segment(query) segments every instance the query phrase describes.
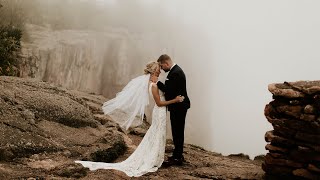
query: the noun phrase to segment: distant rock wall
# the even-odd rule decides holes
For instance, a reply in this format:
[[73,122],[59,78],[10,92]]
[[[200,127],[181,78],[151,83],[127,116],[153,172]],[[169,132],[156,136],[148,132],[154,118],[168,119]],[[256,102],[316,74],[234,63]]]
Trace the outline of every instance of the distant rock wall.
[[265,106],[265,115],[267,119],[272,125],[274,129],[265,134],[265,139],[268,143],[265,148],[269,151],[265,157],[265,161],[262,167],[267,174],[271,176],[280,176],[292,178],[320,179],[320,81],[300,81],[291,83],[285,82],[282,84],[270,84],[268,88],[273,95],[274,100]]
[[139,46],[139,38],[134,36],[134,34],[122,29],[106,29],[105,31],[75,30],[53,30],[49,27],[38,26],[30,24],[26,26],[26,32],[27,36],[22,43],[22,57],[23,61],[21,67],[21,77],[31,77],[70,89],[78,90],[97,94],[101,94],[107,97],[112,97],[133,77],[143,72],[144,63],[148,61],[141,55],[142,47]]

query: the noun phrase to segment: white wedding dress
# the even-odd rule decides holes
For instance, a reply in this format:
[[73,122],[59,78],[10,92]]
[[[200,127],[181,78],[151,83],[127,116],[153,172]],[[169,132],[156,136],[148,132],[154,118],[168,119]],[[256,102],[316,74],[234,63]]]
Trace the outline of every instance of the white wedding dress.
[[[91,170],[104,169],[113,169],[121,171],[125,173],[130,177],[134,176],[135,177],[141,176],[149,172],[153,172],[157,171],[162,164],[164,160],[165,149],[166,141],[166,107],[159,107],[155,104],[152,114],[152,122],[150,127],[141,142],[137,148],[125,161],[117,163],[105,163],[101,162],[81,161],[75,161],[76,163],[80,163]],[[166,101],[163,94],[159,89],[160,97],[160,101]],[[149,95],[153,98],[151,90],[153,82],[149,86]]]

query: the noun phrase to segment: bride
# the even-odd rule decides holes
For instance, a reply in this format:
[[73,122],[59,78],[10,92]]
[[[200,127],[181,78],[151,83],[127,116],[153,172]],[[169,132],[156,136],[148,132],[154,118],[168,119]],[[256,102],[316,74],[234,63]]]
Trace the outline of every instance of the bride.
[[[125,161],[117,163],[109,163],[85,161],[76,161],[74,162],[79,163],[91,170],[104,169],[113,169],[122,171],[131,177],[134,176],[136,177],[141,176],[149,172],[155,172],[163,163],[164,159],[166,140],[166,106],[173,103],[178,103],[184,100],[184,96],[177,96],[176,98],[166,102],[163,93],[159,90],[156,84],[150,80],[155,77],[159,77],[160,71],[160,65],[156,62],[149,62],[146,66],[144,75],[135,78],[128,83],[121,92],[117,94],[115,98],[108,101],[103,104],[102,108],[105,114],[109,114],[114,120],[127,129],[134,125],[141,124],[143,120],[144,110],[145,106],[149,103],[149,96],[151,96],[155,102],[152,114],[152,123],[146,134],[137,148]],[[136,116],[141,116],[137,120]],[[124,112],[120,114],[119,110]]]

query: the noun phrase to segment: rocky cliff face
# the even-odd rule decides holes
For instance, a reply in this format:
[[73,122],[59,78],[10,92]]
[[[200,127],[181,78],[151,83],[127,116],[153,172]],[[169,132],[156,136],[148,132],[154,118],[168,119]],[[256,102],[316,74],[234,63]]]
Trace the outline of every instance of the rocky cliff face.
[[142,61],[143,57],[140,53],[139,39],[125,30],[117,29],[107,29],[102,32],[95,31],[65,30],[52,30],[48,27],[44,27],[33,25],[26,25],[27,38],[22,43],[22,54],[23,60],[21,72],[21,77],[32,77],[44,81],[53,83],[66,88],[101,94],[108,97],[113,96],[118,91],[134,76],[142,72],[144,63],[149,60]]
[[[102,96],[75,91],[71,91],[48,84],[44,82],[39,82],[34,79],[27,79],[8,77],[0,77],[0,179],[72,179],[76,178],[92,180],[97,179],[131,179],[123,173],[115,170],[103,170],[91,171],[74,162],[74,160],[89,160],[111,162],[118,162],[127,158],[134,150],[141,140],[146,130],[145,128],[138,128],[125,133],[118,125],[101,112],[101,105],[107,99]],[[261,160],[252,161],[244,157],[231,156],[227,158],[219,154],[207,151],[199,147],[185,144],[185,152],[186,164],[181,167],[160,168],[157,172],[148,174],[136,179],[262,179],[264,174],[261,168]],[[172,153],[173,145],[169,140],[166,149],[166,156]]]
[[265,162],[263,166],[264,170],[270,175],[281,176],[288,178],[297,178],[320,179],[320,110],[320,81],[300,81],[291,83],[286,82],[282,84],[273,84],[269,85],[269,91],[273,94],[274,100],[267,105],[265,109],[265,116],[272,125],[274,130],[267,132],[265,136],[266,141],[270,143],[265,147],[269,152],[265,158]]

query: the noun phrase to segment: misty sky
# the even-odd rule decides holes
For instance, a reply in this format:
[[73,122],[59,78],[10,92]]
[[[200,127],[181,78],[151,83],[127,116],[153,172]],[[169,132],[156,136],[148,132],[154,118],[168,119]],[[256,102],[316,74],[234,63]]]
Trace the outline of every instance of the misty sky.
[[[145,15],[152,21],[160,21],[167,25],[167,28],[159,32],[159,39],[165,37],[167,41],[159,51],[168,52],[178,64],[182,66],[186,73],[192,106],[188,115],[186,132],[187,142],[197,144],[211,150],[225,154],[242,152],[254,156],[265,152],[264,147],[267,143],[263,140],[265,132],[272,129],[263,114],[265,105],[272,100],[272,95],[267,89],[268,84],[277,82],[320,79],[318,73],[320,38],[319,32],[320,24],[318,7],[320,2],[316,1],[280,0],[263,1],[247,0],[240,1],[232,0],[221,1],[213,0],[201,0],[199,1],[155,1],[143,4],[145,8]],[[162,15],[157,16],[151,12],[160,7],[167,10]],[[136,24],[141,25],[141,29],[149,25],[141,23],[137,19]],[[156,58],[159,53],[154,55]]]

